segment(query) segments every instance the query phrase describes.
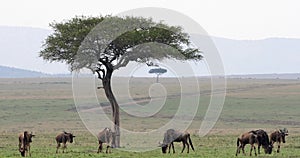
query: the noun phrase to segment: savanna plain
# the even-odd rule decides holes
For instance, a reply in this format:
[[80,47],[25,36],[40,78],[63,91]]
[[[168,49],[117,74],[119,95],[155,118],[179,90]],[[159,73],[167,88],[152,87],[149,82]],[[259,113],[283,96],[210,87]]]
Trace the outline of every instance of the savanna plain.
[[[98,142],[96,137],[90,133],[81,120],[74,102],[72,88],[72,78],[24,78],[19,79],[0,79],[0,157],[21,157],[18,148],[18,134],[26,130],[31,131],[36,135],[31,144],[31,151],[32,157],[156,157],[211,157],[230,158],[235,157],[236,147],[236,139],[241,133],[257,129],[263,129],[269,134],[276,129],[285,128],[289,129],[289,134],[286,138],[286,143],[281,145],[281,153],[274,152],[270,155],[266,155],[262,152],[258,157],[300,157],[300,80],[268,79],[258,79],[250,78],[246,79],[234,78],[227,79],[226,97],[221,114],[212,130],[206,136],[198,136],[199,128],[211,101],[210,80],[206,78],[198,78],[200,90],[193,91],[194,83],[189,81],[184,85],[180,84],[179,79],[167,78],[161,78],[159,83],[165,87],[167,94],[167,98],[163,107],[155,115],[140,118],[129,114],[122,110],[120,111],[121,127],[133,131],[145,132],[157,129],[173,118],[179,106],[180,100],[184,99],[185,108],[189,108],[189,97],[200,96],[199,105],[192,122],[187,129],[191,134],[195,151],[180,153],[182,147],[181,143],[175,143],[176,154],[162,154],[158,144],[155,150],[143,152],[131,152],[125,151],[130,144],[121,144],[121,149],[112,149],[112,154],[97,153]],[[120,108],[130,106],[133,102],[126,102],[126,93],[122,93],[122,86],[126,84],[130,85],[128,90],[133,100],[143,106],[147,106],[150,100],[149,89],[155,82],[155,78],[136,78],[114,78],[113,86],[115,94],[120,102]],[[55,153],[56,149],[55,135],[63,131],[71,132],[76,136],[73,143],[68,145],[67,153]],[[109,104],[105,99],[103,89],[95,89],[98,97],[103,99],[98,104],[86,107],[85,112],[91,112],[99,107],[103,108],[107,116],[111,118],[111,110]],[[182,93],[181,86],[191,87],[191,91]],[[245,149],[248,156],[250,147],[248,144]],[[95,86],[101,86],[100,82],[95,79]],[[241,154],[237,157],[248,157]],[[163,140],[163,133],[159,138]],[[215,93],[224,93],[220,90]],[[161,97],[156,96],[158,101]]]

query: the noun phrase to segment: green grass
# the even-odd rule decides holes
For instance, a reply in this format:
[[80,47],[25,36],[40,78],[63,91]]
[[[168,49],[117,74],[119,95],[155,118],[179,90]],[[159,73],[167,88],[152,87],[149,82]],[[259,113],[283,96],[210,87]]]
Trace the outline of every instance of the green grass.
[[[158,148],[155,150],[144,152],[131,152],[123,151],[127,148],[116,149],[112,149],[112,153],[107,154],[105,153],[97,153],[97,143],[96,138],[89,134],[90,133],[82,133],[77,135],[74,143],[68,144],[68,148],[64,154],[60,149],[58,154],[55,153],[56,149],[56,145],[54,139],[54,134],[48,134],[38,135],[34,138],[31,149],[32,157],[100,157],[122,157],[126,158],[133,157],[213,157],[228,158],[235,157],[236,147],[235,145],[236,135],[211,135],[204,137],[199,137],[195,135],[192,136],[193,144],[195,148],[195,152],[191,150],[189,154],[187,154],[185,149],[184,153],[180,153],[182,148],[181,143],[175,143],[175,154],[172,153],[162,154],[160,149]],[[270,155],[265,155],[262,150],[260,156],[265,157],[300,157],[300,140],[298,136],[289,136],[287,139],[287,143],[281,146],[281,153],[276,153],[274,152]],[[3,135],[2,133],[1,139],[8,139],[7,143],[3,146],[5,144],[1,144],[0,153],[0,157],[21,157],[17,150],[17,146],[16,142],[15,135],[7,134]],[[249,154],[250,146],[248,144],[245,149],[248,158]],[[238,156],[244,157],[242,154]]]
[[[210,133],[204,137],[197,136],[197,131],[199,128],[210,101],[210,96],[206,94],[201,95],[199,107],[194,121],[188,129],[192,134],[192,138],[196,151],[189,154],[181,153],[181,144],[175,143],[177,153],[173,154],[162,154],[159,148],[155,150],[146,152],[126,152],[126,145],[122,146],[121,150],[113,149],[113,153],[109,154],[101,153],[97,155],[97,139],[91,134],[90,134],[81,121],[79,116],[75,109],[72,92],[72,83],[70,78],[39,78],[34,79],[0,79],[0,157],[20,157],[18,150],[18,141],[17,137],[19,133],[25,130],[33,131],[37,136],[33,138],[32,149],[32,157],[222,157],[234,157],[236,149],[236,138],[242,133],[249,130],[261,128],[266,130],[269,133],[276,128],[287,127],[291,135],[287,137],[287,143],[282,145],[281,154],[274,153],[271,155],[260,155],[263,157],[300,157],[300,80],[266,80],[244,79],[228,79],[227,94],[223,110],[218,121]],[[160,82],[164,84],[170,98],[166,101],[166,105],[153,117],[145,118],[138,118],[127,114],[121,110],[121,126],[126,129],[137,131],[148,131],[162,126],[173,117],[179,105],[180,86],[178,80],[161,78]],[[131,97],[142,100],[148,97],[148,88],[155,81],[151,79],[135,78],[129,82],[133,85],[130,90]],[[56,144],[54,139],[56,135],[63,130],[70,131],[76,134],[75,143],[68,145],[67,153],[63,153],[55,154]],[[211,86],[208,80],[201,78],[200,83],[201,92],[207,92]],[[122,79],[117,78],[114,83],[117,88],[127,83]],[[119,95],[120,99],[125,98],[122,87],[120,91],[116,90],[114,94]],[[97,96],[103,96],[103,91],[99,90]],[[106,111],[110,118],[110,109],[108,105]],[[190,108],[188,99],[185,103],[186,108]],[[191,83],[185,86],[191,87],[195,85]],[[246,147],[247,155],[249,152],[249,146]],[[198,93],[195,91],[190,91],[191,94]],[[186,95],[187,98],[191,96]]]

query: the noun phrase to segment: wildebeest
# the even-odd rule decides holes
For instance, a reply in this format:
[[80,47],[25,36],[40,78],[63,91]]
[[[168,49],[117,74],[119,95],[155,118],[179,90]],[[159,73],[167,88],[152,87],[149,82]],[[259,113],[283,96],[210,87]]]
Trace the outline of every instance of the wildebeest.
[[57,145],[56,153],[58,153],[58,149],[59,149],[61,142],[63,145],[63,152],[64,154],[64,149],[65,149],[67,148],[66,143],[68,142],[72,143],[73,142],[73,138],[76,137],[71,133],[69,133],[64,131],[63,133],[57,135],[55,139],[56,139]]
[[257,141],[258,139],[257,145],[258,143],[258,154],[260,154],[260,147],[262,146],[264,148],[265,154],[271,154],[272,152],[272,147],[273,147],[269,140],[269,136],[268,136],[267,132],[261,129],[253,131],[251,131],[251,132],[257,135]]
[[257,155],[255,145],[255,143],[258,143],[257,135],[251,131],[249,132],[247,132],[243,134],[239,137],[237,139],[237,145],[236,156],[240,153],[240,149],[242,149],[244,156],[245,154],[245,153],[244,149],[246,144],[250,144],[251,146],[250,152],[250,156],[252,156],[252,151],[254,148],[255,154],[256,157]]
[[108,151],[111,146],[113,139],[113,133],[111,129],[106,127],[107,128],[105,128],[101,131],[99,132],[97,136],[99,144],[98,150],[97,154],[98,153],[102,152],[103,147],[103,143],[106,143],[107,144],[106,153],[108,153]]
[[285,140],[285,136],[288,136],[288,131],[285,127],[284,129],[276,130],[272,133],[270,135],[270,142],[271,140],[270,144],[273,146],[276,141],[278,146],[277,150],[277,153],[281,152],[280,151],[280,146],[281,142],[285,143],[286,142]]
[[30,144],[32,141],[32,137],[36,136],[31,133],[33,132],[29,133],[28,131],[24,131],[24,132],[19,134],[19,151],[21,152],[21,156],[25,157],[27,152],[27,156],[29,154],[30,157],[31,155],[30,148]]
[[189,153],[189,147],[190,145],[192,149],[194,152],[194,148],[191,140],[190,135],[188,132],[182,132],[176,131],[173,129],[168,129],[164,135],[163,144],[160,145],[163,153],[166,153],[168,146],[169,148],[169,152],[170,154],[171,147],[171,145],[173,149],[173,153],[175,153],[174,145],[173,142],[182,142],[183,146],[181,153],[183,153],[184,150],[186,145],[187,145],[187,153]]

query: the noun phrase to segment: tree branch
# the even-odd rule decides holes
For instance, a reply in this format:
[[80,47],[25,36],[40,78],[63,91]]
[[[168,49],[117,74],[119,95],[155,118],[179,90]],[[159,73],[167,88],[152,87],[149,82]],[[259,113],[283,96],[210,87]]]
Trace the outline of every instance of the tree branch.
[[[98,75],[98,78],[102,80],[105,76],[105,71],[104,70],[99,68],[100,69],[95,70]],[[101,75],[101,73],[102,73],[102,74]]]
[[129,60],[127,56],[122,56],[119,62],[114,66],[114,70],[119,69],[121,67],[122,67],[126,66],[129,62]]

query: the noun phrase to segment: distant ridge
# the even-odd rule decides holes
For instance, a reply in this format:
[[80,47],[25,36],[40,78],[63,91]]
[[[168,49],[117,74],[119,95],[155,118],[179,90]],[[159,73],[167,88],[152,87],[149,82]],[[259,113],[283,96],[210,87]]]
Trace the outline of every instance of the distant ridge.
[[51,75],[40,72],[33,71],[22,69],[10,67],[4,66],[0,66],[0,78],[32,78],[43,77],[47,77],[51,76]]
[[229,78],[233,78],[250,79],[298,79],[299,81],[300,77],[300,73],[284,73],[280,74],[275,73],[271,74],[249,74],[233,75],[229,75],[225,77]]
[[[281,76],[287,73],[299,73],[300,61],[299,55],[300,51],[300,39],[290,38],[271,38],[255,40],[238,40],[216,37],[212,37],[223,63],[225,74],[268,74],[266,75],[260,75],[257,77],[253,77],[249,76],[249,78],[268,77],[276,78],[277,74]],[[37,77],[49,74],[55,74],[60,73],[62,78],[66,73],[69,78],[70,75],[68,67],[65,63],[57,62],[45,62],[38,54],[47,36],[51,34],[52,30],[38,28],[26,27],[0,26],[0,65],[22,68],[26,70],[35,70],[40,71],[32,73],[35,75],[29,75],[30,77],[37,76]],[[27,73],[21,75],[13,74],[11,73],[17,73],[13,71],[6,71],[4,75],[0,73],[0,77],[28,77]],[[204,71],[203,74],[209,74],[204,70],[209,70],[208,65],[201,61],[202,65],[200,63],[200,72]],[[171,71],[168,71],[165,76],[171,75]],[[57,77],[57,75],[49,75],[52,77]],[[206,55],[204,51],[204,53],[204,58]],[[212,62],[214,60],[208,60]],[[174,65],[170,65],[171,68]]]
[[[4,66],[0,66],[0,78],[33,78],[52,77],[72,77],[72,75],[70,74],[48,74],[40,72],[28,70],[17,68],[10,67]],[[271,74],[249,74],[231,75],[227,75],[226,78],[231,78],[250,79],[294,79],[292,80],[296,79],[300,80],[300,73],[286,73],[280,74],[275,73]],[[204,76],[204,78],[210,77],[208,76]]]

